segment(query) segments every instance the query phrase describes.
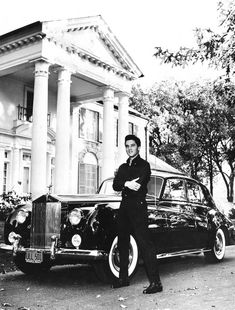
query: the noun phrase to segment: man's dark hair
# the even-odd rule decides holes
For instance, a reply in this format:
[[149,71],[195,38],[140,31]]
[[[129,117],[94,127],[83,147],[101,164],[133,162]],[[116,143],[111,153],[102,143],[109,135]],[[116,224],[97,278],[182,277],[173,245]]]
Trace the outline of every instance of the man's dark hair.
[[126,136],[125,139],[125,145],[126,143],[126,142],[130,140],[134,140],[139,148],[141,146],[141,142],[139,138],[136,136],[132,134],[130,134]]

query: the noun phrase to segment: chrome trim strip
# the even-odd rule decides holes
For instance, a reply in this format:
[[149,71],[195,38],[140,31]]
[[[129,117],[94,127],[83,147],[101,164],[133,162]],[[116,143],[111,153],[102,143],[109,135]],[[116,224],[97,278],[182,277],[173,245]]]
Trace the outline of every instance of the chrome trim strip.
[[179,251],[168,253],[157,254],[157,257],[158,259],[171,257],[187,255],[194,254],[204,253],[202,252],[206,251],[210,251],[210,249],[202,248],[198,248],[200,249],[195,249]]

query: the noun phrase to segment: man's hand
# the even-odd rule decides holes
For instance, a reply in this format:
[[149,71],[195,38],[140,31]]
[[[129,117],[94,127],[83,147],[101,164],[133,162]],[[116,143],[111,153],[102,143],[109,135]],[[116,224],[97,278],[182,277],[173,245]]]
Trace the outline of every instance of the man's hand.
[[137,179],[133,179],[132,181],[126,181],[125,183],[125,187],[127,187],[132,190],[137,191],[138,191],[141,185],[140,184],[136,182],[139,178],[135,178]]

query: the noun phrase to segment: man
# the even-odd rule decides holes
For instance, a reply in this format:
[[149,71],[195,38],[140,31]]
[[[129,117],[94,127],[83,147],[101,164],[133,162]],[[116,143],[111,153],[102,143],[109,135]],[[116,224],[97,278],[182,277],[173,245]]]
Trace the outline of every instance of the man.
[[159,275],[156,257],[156,251],[153,244],[150,239],[148,229],[147,205],[145,198],[147,191],[147,183],[149,182],[151,173],[150,166],[148,162],[141,158],[139,154],[141,143],[140,139],[134,135],[127,135],[125,138],[125,145],[127,154],[129,157],[126,163],[122,164],[119,168],[113,183],[113,189],[116,191],[122,191],[122,200],[119,211],[117,224],[118,228],[118,246],[120,257],[120,269],[118,281],[113,284],[113,288],[129,286],[128,270],[130,233],[133,233],[136,239],[137,243],[142,255],[147,274],[150,284],[142,293],[149,294],[159,292],[163,290]]

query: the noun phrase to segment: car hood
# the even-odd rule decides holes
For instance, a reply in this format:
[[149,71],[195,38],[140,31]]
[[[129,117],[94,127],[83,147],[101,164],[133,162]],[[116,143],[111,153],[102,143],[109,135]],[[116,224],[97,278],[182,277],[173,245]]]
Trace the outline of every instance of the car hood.
[[87,195],[89,194],[84,195],[81,194],[77,195],[59,195],[57,196],[59,201],[60,201],[63,203],[70,203],[90,202],[94,202],[98,203],[105,202],[117,202],[121,201],[122,198],[121,195],[114,195],[116,194],[111,195],[91,194]]

